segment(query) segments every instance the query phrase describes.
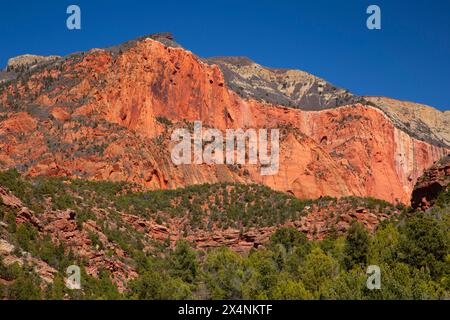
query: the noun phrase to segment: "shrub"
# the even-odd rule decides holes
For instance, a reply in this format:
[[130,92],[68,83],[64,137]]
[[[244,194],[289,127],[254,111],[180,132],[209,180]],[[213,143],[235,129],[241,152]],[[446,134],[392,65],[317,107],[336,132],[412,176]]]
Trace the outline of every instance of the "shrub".
[[367,264],[369,248],[369,235],[366,229],[359,222],[353,221],[351,226],[347,232],[345,249],[344,250],[344,264],[347,269],[351,269],[355,265],[359,265],[364,266]]

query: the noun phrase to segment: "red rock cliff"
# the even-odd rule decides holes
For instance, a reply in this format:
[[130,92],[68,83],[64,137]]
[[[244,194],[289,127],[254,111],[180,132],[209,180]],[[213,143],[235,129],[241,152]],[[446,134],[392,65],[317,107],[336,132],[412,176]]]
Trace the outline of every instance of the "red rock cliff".
[[[0,165],[2,169],[16,167],[30,175],[60,175],[85,178],[135,181],[149,188],[174,188],[197,183],[211,183],[223,181],[254,182],[304,198],[314,198],[325,195],[335,196],[352,195],[376,197],[390,201],[408,203],[414,183],[424,170],[448,152],[447,148],[418,140],[394,126],[393,122],[379,109],[369,105],[357,104],[319,111],[304,111],[242,98],[228,87],[218,66],[205,63],[186,49],[169,47],[149,37],[138,41],[118,52],[96,49],[41,66],[23,74],[0,90],[0,104],[4,105],[0,118]],[[174,166],[170,158],[170,132],[174,128],[199,119],[205,125],[223,130],[227,128],[281,128],[279,173],[272,176],[261,176],[257,166],[197,165]],[[157,119],[168,118],[174,124],[168,125]]]

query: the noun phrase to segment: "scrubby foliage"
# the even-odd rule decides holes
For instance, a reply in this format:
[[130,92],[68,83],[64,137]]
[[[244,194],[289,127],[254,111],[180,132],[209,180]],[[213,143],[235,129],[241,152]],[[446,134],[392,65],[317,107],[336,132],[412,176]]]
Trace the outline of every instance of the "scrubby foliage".
[[[77,212],[77,222],[81,229],[85,220],[99,220],[92,211],[93,207],[103,209],[116,227],[103,221],[97,221],[108,240],[119,245],[131,258],[138,275],[121,293],[105,269],[96,277],[89,276],[82,268],[82,290],[68,290],[64,284],[65,268],[71,264],[83,265],[83,261],[61,244],[54,244],[50,238],[40,236],[35,226],[28,223],[15,225],[15,212],[0,204],[0,219],[7,227],[8,239],[18,249],[17,256],[28,254],[47,263],[58,271],[53,283],[45,283],[30,265],[5,264],[0,258],[0,298],[13,299],[446,299],[450,298],[450,199],[448,190],[440,196],[436,206],[427,213],[407,211],[399,218],[381,223],[373,234],[355,221],[345,236],[332,235],[322,240],[308,240],[305,235],[293,228],[278,228],[264,248],[252,249],[248,254],[239,254],[225,247],[200,252],[189,242],[180,239],[173,249],[164,243],[155,244],[154,249],[143,253],[142,234],[125,226],[119,216],[121,211],[147,218],[165,219],[166,215],[189,217],[191,224],[197,228],[208,228],[208,223],[219,223],[223,226],[272,226],[303,215],[305,207],[314,204],[320,206],[338,200],[331,198],[305,201],[256,185],[221,184],[192,186],[186,189],[145,192],[135,192],[136,186],[123,183],[95,182],[49,178],[23,179],[14,171],[0,173],[0,185],[10,190],[36,212],[46,211],[49,204],[54,209],[71,209]],[[368,265],[378,265],[381,270],[381,290],[369,290],[366,285],[367,277],[366,272]],[[358,206],[371,205],[387,211],[394,210],[394,206],[375,199],[347,198]],[[102,246],[102,242],[91,233],[93,245]]]
[[[264,249],[253,250],[247,255],[240,255],[224,247],[212,250],[205,253],[196,253],[184,242],[167,255],[149,258],[142,276],[135,281],[126,296],[131,298],[170,299],[198,298],[217,299],[446,299],[450,297],[450,274],[449,235],[450,227],[447,217],[439,217],[432,214],[419,214],[403,221],[400,226],[385,222],[372,236],[355,223],[346,237],[330,238],[320,241],[307,241],[302,234],[291,228],[282,228],[274,233],[268,246]],[[369,290],[366,285],[367,277],[366,272],[368,265],[378,265],[381,269],[381,290]],[[419,252],[418,257],[412,258],[415,251]],[[358,249],[357,244],[363,244]]]
[[[38,177],[31,180],[22,178],[15,169],[0,173],[0,186],[6,187],[34,211],[41,212],[46,208],[44,199],[48,197],[52,199],[52,209],[74,209],[82,213],[86,217],[89,213],[89,208],[96,207],[116,212],[125,212],[147,218],[153,218],[163,221],[171,217],[188,217],[192,229],[210,229],[212,224],[216,224],[220,228],[225,229],[229,227],[241,228],[274,226],[289,221],[293,221],[306,214],[305,208],[315,205],[319,207],[326,207],[337,203],[338,199],[330,197],[324,197],[314,200],[302,200],[290,195],[272,190],[265,186],[254,184],[246,185],[234,183],[200,184],[174,190],[137,191],[139,186],[123,182],[100,181],[96,182],[78,179],[67,179],[51,177]],[[353,208],[360,207],[377,208],[379,212],[389,214],[398,208],[391,204],[381,200],[370,198],[347,197],[339,200]]]

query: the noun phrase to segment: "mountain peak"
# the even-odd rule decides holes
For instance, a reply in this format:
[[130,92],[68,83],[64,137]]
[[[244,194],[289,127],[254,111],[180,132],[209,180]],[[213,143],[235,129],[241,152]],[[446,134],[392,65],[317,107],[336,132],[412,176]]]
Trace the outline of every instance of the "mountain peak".
[[158,32],[160,33],[155,33],[139,37],[133,40],[128,41],[105,49],[111,54],[115,54],[126,51],[131,48],[135,46],[139,42],[144,41],[147,39],[151,39],[159,42],[163,44],[168,47],[177,48],[182,48],[182,46],[177,43],[172,33],[170,32]]
[[156,41],[160,42],[169,47],[181,48],[181,45],[178,44],[175,39],[172,33],[170,32],[160,32],[138,38],[137,41],[139,41],[144,40],[149,38]]

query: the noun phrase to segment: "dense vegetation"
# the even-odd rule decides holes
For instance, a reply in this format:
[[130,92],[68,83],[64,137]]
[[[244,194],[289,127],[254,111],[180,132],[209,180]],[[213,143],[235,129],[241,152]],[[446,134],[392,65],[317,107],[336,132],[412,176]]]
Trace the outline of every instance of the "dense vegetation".
[[[51,209],[71,209],[76,211],[80,224],[87,219],[101,220],[90,210],[95,207],[107,211],[117,228],[113,229],[103,222],[102,227],[109,240],[120,245],[132,258],[139,276],[129,283],[125,291],[120,293],[105,269],[97,278],[89,276],[82,267],[82,290],[68,290],[64,284],[65,268],[71,264],[83,265],[82,259],[62,245],[55,245],[48,236],[39,235],[36,227],[28,223],[17,225],[14,221],[15,212],[0,205],[0,221],[7,225],[6,234],[0,234],[16,246],[18,257],[26,251],[60,271],[51,285],[46,285],[31,267],[0,262],[0,297],[11,299],[275,299],[441,299],[450,297],[450,196],[448,190],[440,195],[435,207],[425,214],[405,209],[400,217],[382,223],[372,235],[355,221],[345,237],[333,234],[321,241],[308,241],[305,235],[292,228],[281,228],[271,236],[270,242],[262,249],[255,249],[244,255],[238,254],[224,247],[203,252],[195,250],[190,243],[180,239],[174,249],[163,243],[155,244],[153,250],[144,254],[142,250],[142,235],[126,226],[117,217],[119,212],[124,211],[148,218],[165,219],[169,216],[188,216],[195,228],[208,228],[209,219],[224,226],[238,224],[245,227],[273,225],[302,215],[306,205],[327,205],[337,199],[328,198],[311,201],[302,201],[257,185],[246,186],[227,184],[195,186],[180,190],[135,192],[136,186],[123,183],[93,182],[49,178],[23,179],[14,171],[0,172],[0,186],[6,187],[37,213]],[[368,265],[378,265],[381,269],[381,290],[369,290],[366,286]],[[376,207],[385,213],[396,209],[392,205],[373,199],[348,198],[357,206]],[[93,245],[101,245],[100,241],[92,234]]]
[[[0,186],[6,187],[24,202],[26,206],[39,213],[49,208],[44,199],[51,198],[52,209],[73,209],[81,213],[79,216],[88,215],[91,208],[100,208],[113,212],[123,212],[164,221],[171,217],[188,217],[192,228],[208,229],[212,223],[217,223],[220,228],[235,227],[261,227],[272,226],[297,219],[305,214],[305,208],[314,205],[325,207],[335,204],[339,199],[328,197],[324,197],[314,200],[301,200],[293,196],[281,192],[277,192],[265,186],[255,184],[247,185],[232,183],[202,184],[174,190],[139,191],[140,187],[136,185],[122,182],[110,182],[106,181],[96,182],[77,179],[73,180],[49,177],[39,177],[32,179],[23,179],[15,169],[0,173]],[[389,214],[397,209],[404,209],[400,206],[395,206],[385,201],[372,198],[347,197],[342,199],[352,207],[376,208],[381,212]]]

